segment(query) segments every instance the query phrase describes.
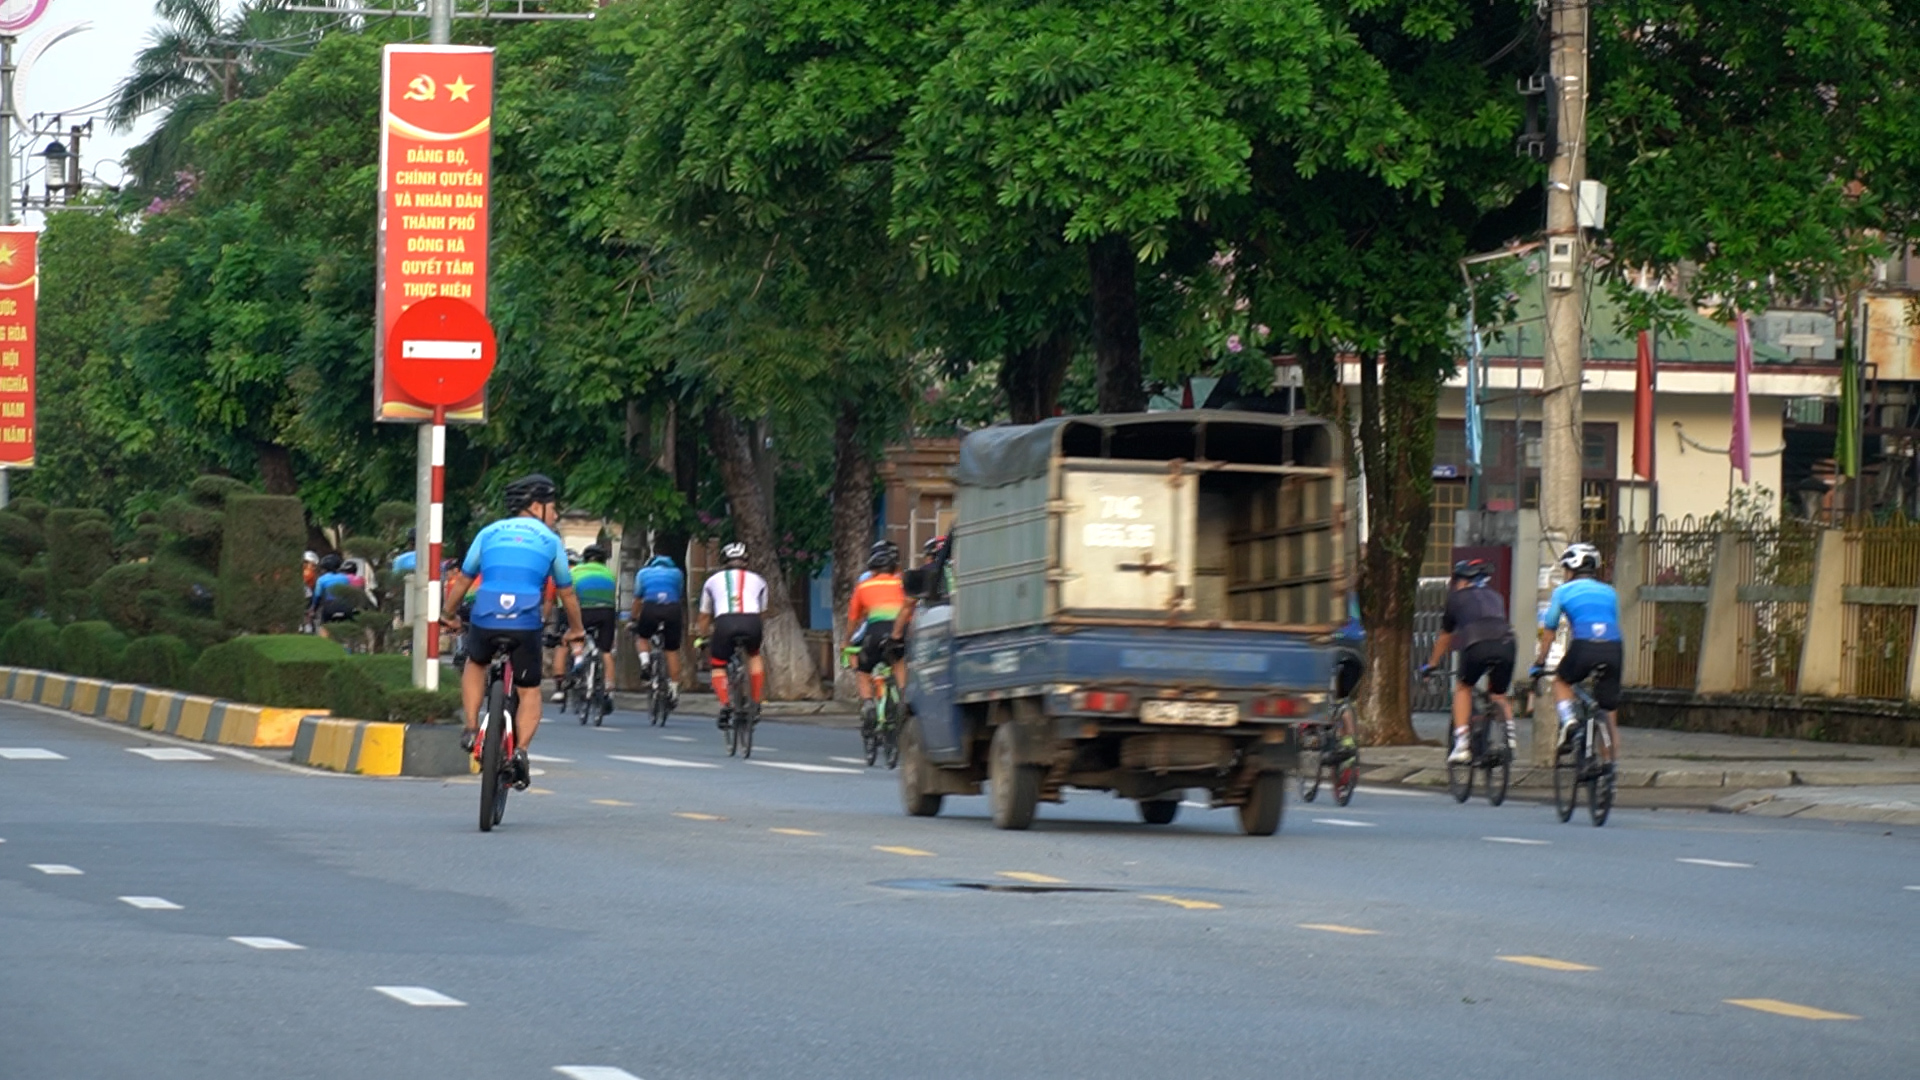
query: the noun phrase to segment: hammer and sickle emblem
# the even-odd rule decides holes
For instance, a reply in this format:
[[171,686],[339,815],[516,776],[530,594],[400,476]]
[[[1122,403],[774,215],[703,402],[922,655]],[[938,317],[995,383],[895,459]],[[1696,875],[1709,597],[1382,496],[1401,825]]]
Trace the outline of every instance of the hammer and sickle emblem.
[[425,74],[414,77],[409,83],[407,92],[403,95],[406,100],[415,101],[430,101],[434,99],[436,87],[433,79]]

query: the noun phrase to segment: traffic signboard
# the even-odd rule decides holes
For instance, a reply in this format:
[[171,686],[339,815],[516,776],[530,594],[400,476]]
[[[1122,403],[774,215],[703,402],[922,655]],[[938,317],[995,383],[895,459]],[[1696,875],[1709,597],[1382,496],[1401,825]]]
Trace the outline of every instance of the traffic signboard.
[[442,296],[418,300],[398,316],[386,337],[386,371],[402,392],[421,405],[444,409],[472,399],[482,391],[496,361],[496,339],[489,321],[475,306],[463,300]]

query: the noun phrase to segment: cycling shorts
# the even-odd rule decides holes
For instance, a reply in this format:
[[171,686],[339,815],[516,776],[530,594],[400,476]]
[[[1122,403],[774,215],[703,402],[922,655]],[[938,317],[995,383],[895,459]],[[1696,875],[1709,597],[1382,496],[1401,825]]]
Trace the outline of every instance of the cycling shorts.
[[1560,680],[1572,685],[1580,683],[1598,671],[1599,675],[1595,682],[1594,697],[1597,704],[1603,709],[1610,711],[1618,707],[1621,694],[1621,670],[1623,662],[1623,647],[1619,641],[1574,640],[1569,645],[1559,664],[1556,674]]
[[856,662],[857,671],[869,674],[882,662],[890,664],[898,661],[902,651],[899,643],[892,640],[893,620],[871,620],[864,624],[866,628]]
[[592,639],[601,653],[610,655],[614,648],[615,634],[618,622],[616,611],[613,607],[595,607],[582,609],[582,626],[588,637]]
[[657,630],[661,633],[664,647],[669,652],[679,651],[682,643],[685,619],[683,604],[676,602],[642,602],[639,619],[635,626],[635,634],[641,641],[649,641]]
[[515,686],[523,688],[540,687],[542,680],[542,632],[538,629],[515,630],[505,629],[489,629],[471,625],[466,633],[462,651],[469,660],[487,664],[491,662],[494,640],[512,641],[512,649],[509,656]]
[[709,650],[714,666],[723,666],[733,655],[733,642],[736,637],[741,639],[747,655],[756,656],[761,652],[764,629],[761,614],[732,613],[716,617],[713,622]]
[[1515,665],[1515,642],[1511,639],[1477,642],[1458,652],[1458,680],[1461,685],[1474,686],[1484,676],[1487,680],[1488,694],[1505,695],[1509,690]]

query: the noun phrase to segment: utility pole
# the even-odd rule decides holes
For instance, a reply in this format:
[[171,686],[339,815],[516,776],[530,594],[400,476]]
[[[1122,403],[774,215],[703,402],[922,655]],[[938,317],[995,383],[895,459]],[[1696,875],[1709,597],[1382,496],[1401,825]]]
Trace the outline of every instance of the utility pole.
[[[414,686],[432,689],[439,687],[438,663],[429,656],[429,611],[438,611],[438,605],[431,603],[431,591],[442,585],[438,567],[428,565],[441,537],[440,506],[434,491],[435,464],[444,462],[446,428],[436,421],[417,424],[414,598],[411,653]],[[450,45],[454,0],[427,0],[426,7],[429,26],[429,42],[434,45]]]
[[[1548,0],[1550,16],[1550,71],[1557,100],[1554,150],[1548,173],[1547,203],[1547,332],[1542,369],[1542,465],[1539,502],[1544,567],[1566,546],[1580,539],[1582,492],[1582,407],[1585,291],[1584,287],[1585,251],[1578,205],[1579,191],[1585,172],[1585,129],[1587,114],[1588,0]],[[1533,738],[1534,764],[1551,764],[1555,730],[1554,709],[1549,702],[1536,710]]]

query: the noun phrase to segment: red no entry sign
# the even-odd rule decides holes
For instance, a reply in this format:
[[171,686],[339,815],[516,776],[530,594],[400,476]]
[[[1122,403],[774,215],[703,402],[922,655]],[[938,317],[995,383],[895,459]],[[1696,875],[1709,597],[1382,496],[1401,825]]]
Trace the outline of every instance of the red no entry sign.
[[385,367],[401,390],[421,405],[447,407],[470,399],[482,389],[496,362],[496,339],[488,319],[469,302],[444,296],[419,300],[398,316],[386,339]]

